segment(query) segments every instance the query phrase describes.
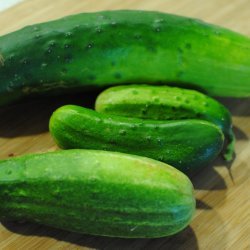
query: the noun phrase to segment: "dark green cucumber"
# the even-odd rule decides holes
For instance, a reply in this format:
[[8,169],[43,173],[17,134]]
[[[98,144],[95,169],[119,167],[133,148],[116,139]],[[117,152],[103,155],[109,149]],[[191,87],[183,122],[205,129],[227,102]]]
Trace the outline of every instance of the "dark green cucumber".
[[102,113],[119,115],[131,117],[136,117],[145,119],[164,120],[193,119],[192,118],[207,120],[217,125],[223,132],[228,141],[228,145],[224,155],[227,160],[231,160],[234,152],[234,135],[232,129],[231,113],[221,104],[214,99],[194,90],[183,89],[175,87],[142,85],[128,85],[126,86],[120,86],[112,87],[102,92],[97,98],[95,106],[96,110]]
[[88,150],[68,150],[50,153],[30,155],[0,161],[0,218],[32,221],[62,229],[77,232],[90,234],[131,238],[146,237],[152,238],[166,236],[176,233],[186,227],[190,221],[195,209],[195,202],[192,184],[184,174],[168,165],[148,158],[113,152]]
[[184,172],[188,172],[207,164],[215,158],[221,150],[224,136],[219,128],[210,122],[199,120],[161,121],[138,119],[140,118],[130,118],[112,115],[105,115],[92,110],[77,106],[72,105],[68,105],[60,108],[54,112],[50,120],[50,131],[55,140],[60,147],[65,149],[76,148],[82,148],[97,149],[130,153],[148,157],[165,162],[175,167]]
[[0,37],[0,106],[9,103],[28,95],[37,94],[59,93],[79,90],[86,91],[92,89],[100,89],[111,85],[129,83],[166,84],[177,84],[184,87],[193,87],[204,91],[209,94],[219,96],[250,97],[250,38],[232,31],[194,19],[159,12],[120,10],[94,13],[85,13],[67,17],[58,20],[26,27],[15,32]]

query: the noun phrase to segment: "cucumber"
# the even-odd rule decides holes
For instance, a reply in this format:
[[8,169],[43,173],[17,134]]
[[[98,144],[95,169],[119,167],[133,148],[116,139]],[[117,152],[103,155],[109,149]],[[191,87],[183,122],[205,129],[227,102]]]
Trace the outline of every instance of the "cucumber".
[[78,91],[87,91],[95,89],[99,90],[111,85],[129,83],[164,84],[175,84],[185,87],[193,87],[212,95],[238,97],[250,97],[250,38],[232,31],[194,19],[158,12],[144,11],[120,10],[94,13],[84,13],[40,24],[35,24],[9,34],[0,37],[0,105],[8,104],[26,96],[38,94],[43,95],[64,93]]
[[209,121],[217,125],[223,132],[228,143],[224,156],[227,161],[231,161],[234,151],[235,137],[232,128],[232,121],[230,112],[221,104],[214,99],[194,90],[183,89],[175,87],[142,85],[129,85],[127,86],[120,86],[112,87],[102,92],[96,99],[95,108],[98,112],[132,117],[136,117],[145,119],[164,120],[193,119],[201,119]]
[[66,149],[77,148],[95,149],[121,152],[144,156],[168,163],[173,166],[186,173],[192,172],[195,169],[206,165],[214,159],[222,149],[224,137],[220,129],[212,123],[206,121],[198,120],[163,121],[147,120],[136,118],[130,118],[119,116],[102,114],[92,110],[73,105],[66,105],[56,110],[52,115],[50,119],[49,128],[52,135],[59,147]]
[[88,234],[132,238],[148,238],[161,237],[174,234],[186,227],[189,223],[195,211],[195,200],[193,194],[193,187],[190,181],[183,173],[168,165],[148,158],[113,152],[89,150],[67,150],[40,154],[28,155],[0,161],[0,219],[26,220],[66,230]]

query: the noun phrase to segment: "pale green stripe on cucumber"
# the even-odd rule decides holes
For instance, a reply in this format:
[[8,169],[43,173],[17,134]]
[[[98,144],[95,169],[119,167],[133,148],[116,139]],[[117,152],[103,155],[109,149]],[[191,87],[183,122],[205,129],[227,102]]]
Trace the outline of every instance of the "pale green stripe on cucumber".
[[223,132],[227,140],[227,144],[224,154],[225,159],[229,161],[231,160],[234,153],[234,147],[235,139],[232,127],[231,115],[224,105],[223,105],[214,99],[194,90],[184,89],[176,87],[141,85],[126,85],[122,86],[116,86],[105,90],[96,98],[95,109],[99,112],[107,114],[122,115],[120,116],[143,118],[143,119],[164,120],[193,119],[202,119],[213,123],[219,127]]

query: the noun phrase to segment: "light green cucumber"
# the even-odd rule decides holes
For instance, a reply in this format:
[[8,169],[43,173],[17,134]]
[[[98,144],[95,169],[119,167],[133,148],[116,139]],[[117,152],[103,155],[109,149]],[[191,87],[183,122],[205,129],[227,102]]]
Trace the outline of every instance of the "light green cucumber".
[[78,148],[95,149],[121,152],[144,156],[165,162],[175,167],[184,172],[189,173],[195,169],[206,165],[214,159],[218,155],[222,148],[224,137],[220,129],[215,125],[209,122],[201,120],[160,121],[123,117],[119,116],[102,114],[95,111],[78,106],[72,105],[66,105],[58,109],[52,114],[49,125],[50,131],[57,144],[64,149]]
[[235,138],[232,129],[231,113],[221,104],[214,99],[194,90],[183,89],[175,87],[142,85],[127,85],[112,87],[102,92],[97,98],[95,108],[98,112],[132,117],[136,117],[145,119],[164,120],[193,119],[201,119],[209,121],[217,125],[223,132],[228,142],[227,148],[223,155],[227,161],[231,160],[234,152],[234,148]]
[[67,150],[40,154],[28,155],[0,161],[0,218],[12,220],[26,220],[66,230],[88,234],[132,238],[148,238],[161,237],[177,233],[189,224],[195,210],[195,202],[191,181],[182,173],[169,165],[147,158],[114,152],[87,150]]
[[32,25],[0,37],[0,105],[8,104],[24,97],[37,94],[42,95],[56,94],[80,91],[99,90],[111,85],[133,83],[160,84],[176,84],[183,87],[190,87],[199,89],[211,95],[237,97],[250,97],[250,38],[229,30],[191,18],[151,11],[118,10],[93,13],[83,13],[44,23]]

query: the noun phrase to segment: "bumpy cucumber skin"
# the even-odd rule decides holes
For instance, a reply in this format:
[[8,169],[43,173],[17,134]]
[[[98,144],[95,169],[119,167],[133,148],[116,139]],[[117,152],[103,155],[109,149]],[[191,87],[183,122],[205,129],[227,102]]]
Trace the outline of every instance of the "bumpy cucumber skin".
[[195,210],[195,201],[191,182],[184,174],[168,165],[151,159],[126,154],[103,151],[85,150],[68,150],[49,153],[24,156],[0,161],[0,218],[19,220],[23,219],[71,231],[90,234],[130,238],[139,237],[160,237],[173,234],[181,230],[188,225]]
[[134,154],[149,157],[169,164],[186,173],[188,173],[199,167],[206,165],[216,157],[222,149],[224,136],[220,129],[212,123],[206,121],[198,120],[163,121],[147,120],[136,118],[130,118],[112,115],[102,114],[89,109],[73,105],[67,105],[58,109],[52,114],[49,125],[50,131],[56,142],[60,147],[65,149],[76,148],[84,148],[115,151]]
[[142,85],[128,85],[126,86],[116,86],[105,90],[96,98],[95,109],[99,112],[109,114],[120,115],[130,117],[136,117],[145,119],[164,120],[192,119],[201,119],[209,121],[217,125],[223,132],[228,141],[228,145],[224,155],[227,161],[232,159],[234,148],[234,135],[232,129],[231,113],[221,104],[214,99],[194,90],[183,89],[175,87]]
[[12,102],[27,95],[36,94],[58,93],[81,90],[100,89],[111,85],[128,83],[167,84],[177,84],[183,87],[192,86],[212,95],[238,97],[250,97],[250,39],[240,34],[193,19],[159,12],[121,10],[119,11],[107,11],[95,13],[85,13],[67,17],[58,20],[26,27],[18,31],[0,37],[0,105]]

